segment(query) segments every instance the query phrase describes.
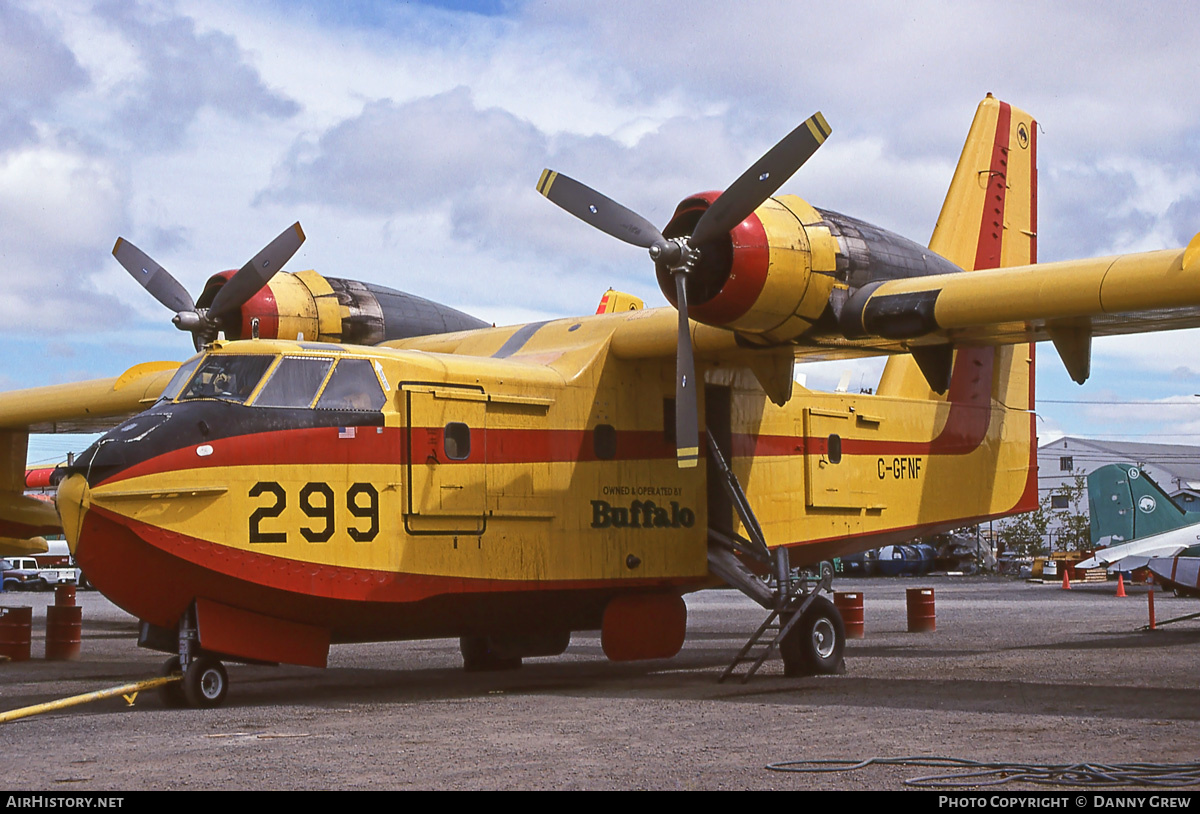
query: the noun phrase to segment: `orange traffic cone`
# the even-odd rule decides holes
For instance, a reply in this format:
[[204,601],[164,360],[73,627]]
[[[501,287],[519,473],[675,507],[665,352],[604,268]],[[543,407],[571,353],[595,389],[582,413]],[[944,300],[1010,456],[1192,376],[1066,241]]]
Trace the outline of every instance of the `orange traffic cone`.
[[1069,574],[1069,569],[1064,563],[1063,569],[1062,590],[1070,590],[1071,588]]
[[1123,574],[1119,572],[1118,575],[1118,585],[1115,597],[1126,597],[1126,593],[1124,587],[1123,578]]

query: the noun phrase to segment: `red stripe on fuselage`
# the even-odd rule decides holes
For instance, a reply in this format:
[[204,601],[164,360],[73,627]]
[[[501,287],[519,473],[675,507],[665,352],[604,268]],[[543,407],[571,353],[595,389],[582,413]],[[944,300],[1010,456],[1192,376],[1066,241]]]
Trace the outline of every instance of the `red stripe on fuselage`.
[[[170,471],[202,470],[217,467],[321,465],[372,465],[397,466],[434,461],[442,465],[481,464],[489,465],[647,460],[674,460],[676,452],[660,431],[617,431],[614,458],[597,457],[592,430],[476,429],[469,457],[458,461],[445,456],[444,427],[412,428],[412,457],[408,456],[408,429],[359,426],[352,437],[341,437],[337,427],[304,428],[257,433],[224,438],[202,445],[192,445],[141,461],[93,485],[108,484]],[[848,456],[861,455],[968,454],[979,446],[990,420],[990,402],[979,403],[990,390],[990,378],[975,370],[978,379],[959,374],[960,387],[952,386],[950,407],[946,425],[936,438],[926,441],[842,438],[842,452]],[[738,458],[793,456],[825,453],[827,437],[734,433],[731,454]],[[196,449],[209,446],[212,452],[201,457]],[[971,372],[963,362],[963,372]]]
[[[342,438],[336,426],[276,431],[224,438],[205,445],[213,451],[201,457],[192,445],[139,462],[94,485],[109,484],[171,471],[203,470],[215,467],[361,465],[408,466],[406,429],[357,427],[354,438]],[[457,461],[444,455],[444,428],[413,428],[413,463],[435,462],[442,465],[567,463],[607,461],[675,460],[676,452],[659,431],[618,431],[614,458],[597,458],[592,431],[511,429],[482,430],[482,443],[473,438],[470,457]],[[952,404],[946,428],[932,441],[879,440],[843,438],[843,455],[932,454],[967,454],[980,444],[969,432],[988,422],[975,421],[967,411],[984,409],[963,403],[957,412]],[[821,437],[735,433],[732,437],[733,457],[774,457],[824,453],[829,439]]]

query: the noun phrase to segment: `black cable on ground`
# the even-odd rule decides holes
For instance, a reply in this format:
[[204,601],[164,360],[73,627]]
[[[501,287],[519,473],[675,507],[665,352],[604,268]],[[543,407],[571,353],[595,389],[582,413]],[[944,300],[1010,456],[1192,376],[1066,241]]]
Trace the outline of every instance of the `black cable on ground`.
[[1200,764],[1163,764],[1137,763],[1112,765],[1093,763],[1050,765],[986,762],[935,756],[914,756],[895,758],[870,758],[862,761],[846,760],[801,760],[768,764],[767,769],[780,772],[823,773],[858,770],[871,766],[932,767],[952,771],[903,780],[905,785],[928,788],[964,788],[999,785],[1014,782],[1053,786],[1104,788],[1143,786],[1173,788],[1200,785]]

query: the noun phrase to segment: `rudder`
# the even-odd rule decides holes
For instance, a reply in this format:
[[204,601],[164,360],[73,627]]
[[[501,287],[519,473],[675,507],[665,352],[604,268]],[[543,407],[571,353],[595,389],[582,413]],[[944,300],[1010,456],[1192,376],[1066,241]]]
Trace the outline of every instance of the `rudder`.
[[[1030,115],[988,94],[978,107],[929,245],[931,249],[967,271],[1036,263],[1037,204],[1036,122]],[[952,378],[972,375],[980,365],[991,366],[991,396],[1007,407],[1026,410],[1033,409],[1033,346],[1029,345],[996,349],[960,349],[956,354]],[[933,393],[912,356],[903,355],[888,359],[878,391],[881,395],[931,399],[946,398]]]

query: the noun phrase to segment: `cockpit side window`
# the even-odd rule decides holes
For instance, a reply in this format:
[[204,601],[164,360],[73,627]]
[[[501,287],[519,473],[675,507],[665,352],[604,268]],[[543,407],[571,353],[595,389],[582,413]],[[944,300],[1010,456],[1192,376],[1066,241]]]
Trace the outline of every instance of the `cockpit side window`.
[[288,357],[284,356],[255,400],[254,407],[288,407],[305,408],[310,407],[333,363],[333,359],[313,357]]
[[179,397],[180,401],[195,399],[215,399],[243,404],[251,395],[275,357],[268,355],[230,355],[210,354],[199,367]]
[[317,409],[375,411],[380,411],[387,400],[370,361],[365,359],[340,359],[316,405]]
[[172,401],[177,397],[184,386],[190,379],[203,358],[202,354],[193,357],[185,362],[177,371],[161,394],[160,399],[168,401]]

